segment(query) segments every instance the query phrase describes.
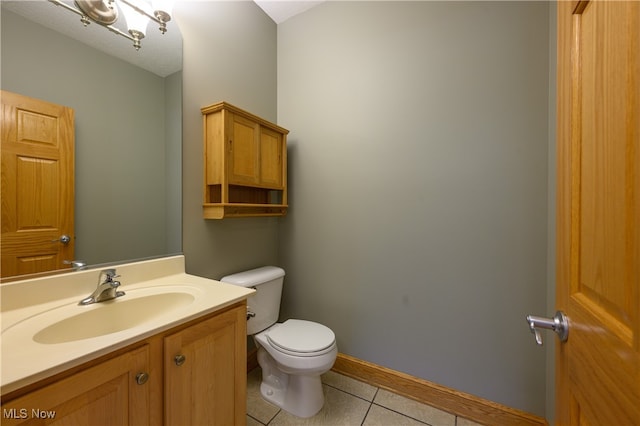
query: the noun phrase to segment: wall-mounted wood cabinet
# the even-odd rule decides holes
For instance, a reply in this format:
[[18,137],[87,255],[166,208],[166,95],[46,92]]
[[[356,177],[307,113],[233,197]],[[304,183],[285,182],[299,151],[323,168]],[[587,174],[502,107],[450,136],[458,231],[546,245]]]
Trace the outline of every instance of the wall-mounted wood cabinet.
[[286,141],[288,130],[225,102],[222,102],[202,108],[204,131],[204,193],[203,216],[208,219],[219,219],[227,217],[269,216],[285,216],[287,209],[287,170]]

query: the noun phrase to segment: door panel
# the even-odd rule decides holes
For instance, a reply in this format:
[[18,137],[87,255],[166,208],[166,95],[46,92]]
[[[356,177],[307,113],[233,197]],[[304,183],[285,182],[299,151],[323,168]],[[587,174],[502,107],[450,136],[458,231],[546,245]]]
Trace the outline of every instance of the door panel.
[[601,425],[640,425],[640,103],[640,2],[558,2],[558,116],[559,120],[558,139],[558,309],[564,310],[570,318],[570,330],[568,342],[559,346],[557,353],[557,420],[559,424]]
[[169,426],[174,425],[243,425],[246,415],[246,304],[222,313],[166,337],[164,341],[165,365],[165,424]]
[[[8,92],[2,91],[1,166],[2,211],[1,276],[5,277],[65,268],[64,260],[74,260],[74,113],[72,109]],[[62,235],[68,235],[71,240],[67,243],[59,242]]]
[[276,189],[282,189],[284,181],[283,174],[283,160],[282,156],[283,150],[283,144],[282,135],[269,129],[261,127],[260,146],[260,184],[263,186]]
[[247,185],[255,184],[259,182],[259,125],[256,123],[235,114],[229,114],[232,121],[230,140],[229,182],[234,184]]

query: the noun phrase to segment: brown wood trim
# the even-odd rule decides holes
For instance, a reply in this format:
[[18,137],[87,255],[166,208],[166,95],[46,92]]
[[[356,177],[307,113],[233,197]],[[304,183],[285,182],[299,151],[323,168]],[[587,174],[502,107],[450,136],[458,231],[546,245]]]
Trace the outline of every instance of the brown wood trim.
[[[574,10],[577,10],[577,4],[573,5],[562,1],[557,1],[557,91],[556,100],[557,110],[556,161],[557,179],[556,204],[556,309],[566,311],[569,299],[569,289],[560,283],[571,283],[572,235],[571,231],[572,203],[572,167],[576,167],[572,162],[572,130],[571,126],[572,102],[572,74],[575,70],[572,65],[572,45],[575,39],[574,26],[579,24],[579,17],[572,16]],[[556,345],[555,354],[555,368],[556,372],[555,383],[555,422],[559,425],[567,425],[571,423],[571,408],[573,404],[569,389],[568,364],[568,353],[565,345]]]
[[482,424],[507,426],[542,425],[548,424],[545,419],[523,411],[512,408],[421,379],[340,353],[339,353],[332,370],[336,372],[407,397],[459,416]]

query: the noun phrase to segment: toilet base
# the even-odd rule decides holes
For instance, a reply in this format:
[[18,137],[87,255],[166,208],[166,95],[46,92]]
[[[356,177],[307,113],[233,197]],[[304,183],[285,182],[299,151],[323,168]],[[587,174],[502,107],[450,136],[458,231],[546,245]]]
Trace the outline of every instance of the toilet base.
[[303,418],[308,418],[318,413],[324,405],[324,396],[320,374],[308,375],[287,374],[278,369],[272,357],[263,348],[259,348],[258,355],[258,362],[262,369],[263,378],[260,388],[262,397],[267,401],[277,406],[295,416]]
[[320,376],[289,376],[288,386],[284,388],[269,383],[269,380],[263,380],[260,387],[262,397],[269,402],[298,417],[305,418],[311,417],[319,412],[324,404],[324,396]]

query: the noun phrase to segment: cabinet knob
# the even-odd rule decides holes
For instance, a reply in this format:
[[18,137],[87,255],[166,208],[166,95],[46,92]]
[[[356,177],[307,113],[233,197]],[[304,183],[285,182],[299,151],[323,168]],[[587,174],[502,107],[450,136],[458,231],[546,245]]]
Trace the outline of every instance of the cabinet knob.
[[184,364],[186,360],[186,358],[185,356],[181,354],[182,355],[177,355],[174,357],[174,361],[177,366],[180,366]]
[[141,372],[137,374],[135,378],[136,382],[138,385],[142,385],[146,383],[147,382],[149,378],[149,374],[145,372]]

